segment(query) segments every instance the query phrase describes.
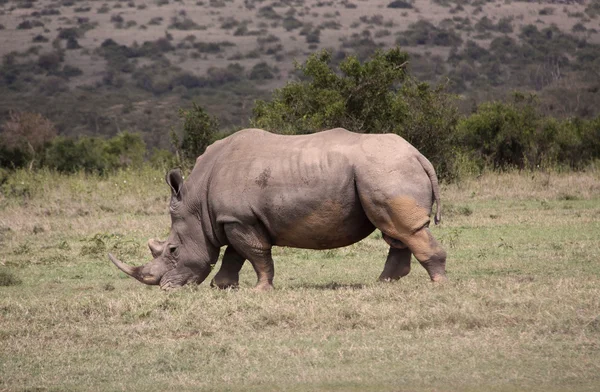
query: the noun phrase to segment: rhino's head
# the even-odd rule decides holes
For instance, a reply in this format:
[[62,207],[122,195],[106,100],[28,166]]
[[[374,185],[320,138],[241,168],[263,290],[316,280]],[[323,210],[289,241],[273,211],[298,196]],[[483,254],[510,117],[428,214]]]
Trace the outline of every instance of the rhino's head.
[[170,234],[166,241],[150,240],[148,244],[154,260],[143,266],[133,267],[122,262],[109,253],[109,259],[122,271],[143,283],[150,285],[159,285],[163,289],[175,288],[190,283],[200,283],[205,280],[211,270],[211,264],[218,254],[218,250],[207,244],[198,214],[198,206],[187,193],[181,173],[178,169],[170,171],[167,175],[166,180],[171,189],[172,195],[170,205],[170,211],[172,223]]

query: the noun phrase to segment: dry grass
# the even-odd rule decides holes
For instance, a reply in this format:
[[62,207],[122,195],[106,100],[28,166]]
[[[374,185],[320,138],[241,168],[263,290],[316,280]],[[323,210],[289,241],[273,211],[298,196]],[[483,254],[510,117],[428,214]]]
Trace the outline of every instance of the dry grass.
[[571,174],[492,173],[443,188],[446,214],[442,225],[433,229],[449,251],[447,285],[430,285],[425,271],[416,263],[410,276],[394,284],[374,283],[382,267],[387,247],[378,234],[350,247],[324,252],[276,248],[276,292],[256,293],[251,290],[256,277],[248,265],[242,271],[240,291],[216,291],[204,285],[167,293],[144,286],[116,271],[104,256],[110,248],[132,263],[141,263],[150,256],[144,245],[147,237],[164,236],[169,227],[166,198],[168,193],[160,172],[126,172],[107,178],[21,173],[10,189],[30,184],[29,196],[0,197],[0,273],[16,280],[17,284],[0,286],[0,390],[311,390],[385,390],[497,390],[597,390],[600,380],[600,181],[598,172]]

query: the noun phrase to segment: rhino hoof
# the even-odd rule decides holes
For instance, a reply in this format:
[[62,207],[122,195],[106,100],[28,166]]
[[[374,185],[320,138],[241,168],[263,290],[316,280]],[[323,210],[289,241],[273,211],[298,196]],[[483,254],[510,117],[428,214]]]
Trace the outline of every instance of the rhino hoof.
[[214,278],[209,285],[213,288],[222,289],[236,289],[240,286],[238,282],[224,282],[226,281],[216,282]]

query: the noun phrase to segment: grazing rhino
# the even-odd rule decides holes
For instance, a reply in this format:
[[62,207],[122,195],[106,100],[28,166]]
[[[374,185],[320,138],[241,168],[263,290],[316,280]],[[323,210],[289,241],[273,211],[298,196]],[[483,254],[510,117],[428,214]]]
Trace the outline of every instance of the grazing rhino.
[[220,269],[210,284],[221,288],[238,286],[240,270],[245,260],[250,261],[258,276],[257,289],[273,289],[274,267],[271,252],[273,245],[312,249],[328,249],[346,246],[362,240],[378,227],[390,248],[380,280],[385,281],[397,280],[409,273],[411,254],[415,255],[434,281],[445,280],[445,253],[428,229],[433,200],[437,202],[436,225],[441,220],[438,181],[432,164],[415,148],[399,136],[391,134],[357,134],[340,128],[309,135],[285,136],[248,128],[213,144],[198,159],[185,183],[179,169],[171,170],[165,178],[171,189],[170,213],[172,222],[170,234],[166,241],[150,240],[148,244],[155,260],[143,266],[131,267],[109,254],[110,260],[122,271],[144,283],[165,289],[204,281],[218,259],[220,246],[227,246]]

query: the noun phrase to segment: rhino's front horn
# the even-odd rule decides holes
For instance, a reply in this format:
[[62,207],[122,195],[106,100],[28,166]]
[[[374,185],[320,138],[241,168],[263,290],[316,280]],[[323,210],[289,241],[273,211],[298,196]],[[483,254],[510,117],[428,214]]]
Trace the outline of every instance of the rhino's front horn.
[[164,272],[160,273],[156,273],[159,268],[158,269],[160,261],[155,260],[149,263],[144,266],[138,267],[133,267],[126,264],[122,262],[109,253],[108,256],[109,258],[121,271],[143,283],[150,285],[155,285],[159,284],[161,278]]

